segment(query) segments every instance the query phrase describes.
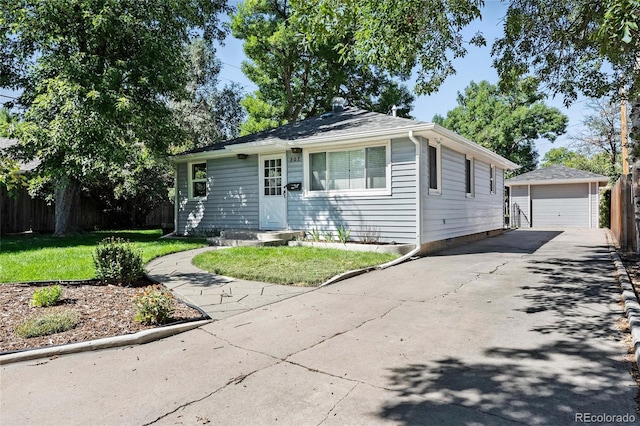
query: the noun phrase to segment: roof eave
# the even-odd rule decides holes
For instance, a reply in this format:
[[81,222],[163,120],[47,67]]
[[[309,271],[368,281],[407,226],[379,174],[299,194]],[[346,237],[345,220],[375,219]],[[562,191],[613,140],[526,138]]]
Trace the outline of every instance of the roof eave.
[[539,180],[511,181],[509,180],[505,181],[505,186],[510,187],[515,186],[538,185],[568,184],[589,183],[606,183],[610,182],[608,178],[580,178],[578,179],[559,179]]
[[274,139],[227,145],[222,149],[211,150],[190,154],[173,155],[170,159],[176,163],[203,159],[229,157],[239,153],[248,154],[255,154],[272,152],[276,149],[285,150],[292,147],[309,147],[348,142],[353,143],[365,142],[374,139],[390,139],[406,137],[411,130],[417,135],[432,139],[444,139],[444,145],[456,145],[456,149],[510,170],[520,168],[520,166],[456,133],[434,123],[422,123],[389,129],[357,132],[343,135],[329,135],[305,138],[301,140],[292,139],[287,141]]

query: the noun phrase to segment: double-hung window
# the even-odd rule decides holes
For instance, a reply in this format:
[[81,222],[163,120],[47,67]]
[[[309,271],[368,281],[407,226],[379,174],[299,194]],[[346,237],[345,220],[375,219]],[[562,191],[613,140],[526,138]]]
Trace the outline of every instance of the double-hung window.
[[306,186],[310,194],[333,193],[363,193],[386,192],[390,190],[389,161],[389,144],[370,146],[338,150],[312,152],[308,153],[308,182]]
[[201,162],[199,163],[189,163],[189,197],[193,199],[204,198],[207,196],[207,162]]

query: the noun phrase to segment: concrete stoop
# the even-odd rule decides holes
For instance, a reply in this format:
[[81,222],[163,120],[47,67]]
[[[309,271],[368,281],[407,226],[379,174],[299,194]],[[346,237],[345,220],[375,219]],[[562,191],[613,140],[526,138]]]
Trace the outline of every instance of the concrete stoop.
[[251,246],[278,246],[287,245],[288,242],[296,238],[302,238],[304,235],[304,231],[295,231],[291,230],[281,231],[267,231],[245,230],[222,230],[219,237],[206,238],[207,243],[212,246],[242,247]]

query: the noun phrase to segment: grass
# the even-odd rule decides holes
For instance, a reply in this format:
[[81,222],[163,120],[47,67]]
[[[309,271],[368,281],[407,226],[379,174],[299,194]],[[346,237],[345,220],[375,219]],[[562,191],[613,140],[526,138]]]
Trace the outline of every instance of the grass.
[[350,270],[359,269],[384,263],[397,258],[397,255],[365,252],[355,252],[333,249],[306,247],[238,247],[202,253],[194,258],[193,263],[200,268],[218,274],[242,279],[281,284],[309,286],[316,286],[336,275]]
[[98,242],[107,237],[113,236],[128,239],[134,248],[141,250],[144,263],[163,255],[205,246],[204,239],[179,240],[173,239],[158,239],[162,234],[160,230],[102,231],[81,234],[69,237],[55,237],[51,235],[32,234],[16,236],[3,236],[0,240],[0,282],[51,281],[62,280],[91,279],[95,277],[95,272],[92,258],[92,254]]
[[80,317],[77,311],[66,309],[56,309],[52,310],[47,310],[35,317],[26,319],[20,322],[14,330],[17,335],[24,338],[28,338],[44,336],[69,330],[75,327],[80,322]]

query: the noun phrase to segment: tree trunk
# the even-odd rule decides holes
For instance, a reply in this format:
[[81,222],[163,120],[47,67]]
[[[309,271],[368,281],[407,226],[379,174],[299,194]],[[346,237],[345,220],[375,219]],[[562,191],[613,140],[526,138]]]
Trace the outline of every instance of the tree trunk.
[[55,236],[64,236],[74,234],[80,232],[80,227],[78,222],[80,206],[80,182],[74,178],[68,178],[55,189]]

